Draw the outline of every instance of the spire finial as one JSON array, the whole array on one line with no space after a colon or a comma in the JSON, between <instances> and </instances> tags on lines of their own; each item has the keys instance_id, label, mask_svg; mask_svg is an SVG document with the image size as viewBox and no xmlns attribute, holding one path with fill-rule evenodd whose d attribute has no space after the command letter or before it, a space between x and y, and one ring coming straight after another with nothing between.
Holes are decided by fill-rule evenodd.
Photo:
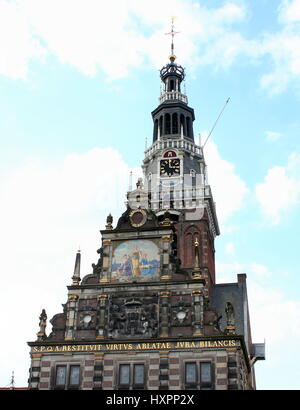
<instances>
[{"instance_id":1,"label":"spire finial","mask_svg":"<svg viewBox=\"0 0 300 410\"><path fill-rule=\"evenodd\" d=\"M199 247L200 243L199 242L198 237L196 237L194 243L194 267L192 277L193 275L193 279L202 279L201 273L200 262L200 251Z\"/></svg>"},{"instance_id":2,"label":"spire finial","mask_svg":"<svg viewBox=\"0 0 300 410\"><path fill-rule=\"evenodd\" d=\"M174 29L174 24L175 16L172 16L171 19L171 31L168 33L164 33L167 35L171 35L172 38L171 43L171 53L170 58L171 62L174 62L176 58L175 54L174 53L174 37L175 35L181 33L179 32L175 32Z\"/></svg>"},{"instance_id":3,"label":"spire finial","mask_svg":"<svg viewBox=\"0 0 300 410\"><path fill-rule=\"evenodd\" d=\"M13 390L15 389L15 384L14 371L12 371L12 375L10 383L10 389Z\"/></svg>"},{"instance_id":4,"label":"spire finial","mask_svg":"<svg viewBox=\"0 0 300 410\"><path fill-rule=\"evenodd\" d=\"M71 284L74 285L79 285L80 280L80 274L81 256L81 252L80 247L77 251L76 255L74 271L72 278L73 283Z\"/></svg>"}]
</instances>

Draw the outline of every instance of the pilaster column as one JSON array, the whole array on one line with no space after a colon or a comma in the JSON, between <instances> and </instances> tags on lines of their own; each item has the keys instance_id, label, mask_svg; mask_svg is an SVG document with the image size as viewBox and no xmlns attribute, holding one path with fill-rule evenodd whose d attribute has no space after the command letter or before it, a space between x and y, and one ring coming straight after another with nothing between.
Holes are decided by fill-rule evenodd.
<instances>
[{"instance_id":1,"label":"pilaster column","mask_svg":"<svg viewBox=\"0 0 300 410\"><path fill-rule=\"evenodd\" d=\"M160 351L159 353L160 357L159 370L159 381L160 387L166 390L170 389L169 388L169 352L167 351Z\"/></svg>"},{"instance_id":2,"label":"pilaster column","mask_svg":"<svg viewBox=\"0 0 300 410\"><path fill-rule=\"evenodd\" d=\"M99 390L102 389L103 373L103 361L104 353L95 353L94 375L94 388L95 390Z\"/></svg>"},{"instance_id":3,"label":"pilaster column","mask_svg":"<svg viewBox=\"0 0 300 410\"><path fill-rule=\"evenodd\" d=\"M239 386L238 385L238 364L237 349L227 349L228 357L228 389L231 390L238 390Z\"/></svg>"},{"instance_id":4,"label":"pilaster column","mask_svg":"<svg viewBox=\"0 0 300 410\"><path fill-rule=\"evenodd\" d=\"M31 353L31 367L29 371L30 372L29 374L28 387L30 390L34 390L39 388L41 370L41 366L42 354L35 353Z\"/></svg>"},{"instance_id":5,"label":"pilaster column","mask_svg":"<svg viewBox=\"0 0 300 410\"><path fill-rule=\"evenodd\" d=\"M107 304L108 296L107 294L102 294L98 296L98 309L99 313L98 320L97 332L96 339L102 339L104 338L105 328L105 313Z\"/></svg>"},{"instance_id":6,"label":"pilaster column","mask_svg":"<svg viewBox=\"0 0 300 410\"><path fill-rule=\"evenodd\" d=\"M74 330L76 326L76 312L78 297L78 295L69 295L67 305L67 316L66 325L65 340L68 341L73 340L74 336Z\"/></svg>"},{"instance_id":7,"label":"pilaster column","mask_svg":"<svg viewBox=\"0 0 300 410\"><path fill-rule=\"evenodd\" d=\"M171 278L170 271L170 262L171 242L171 236L169 235L165 235L163 236L162 237L162 260L161 277L159 277L163 280L167 280Z\"/></svg>"},{"instance_id":8,"label":"pilaster column","mask_svg":"<svg viewBox=\"0 0 300 410\"><path fill-rule=\"evenodd\" d=\"M160 337L168 337L169 335L169 302L170 292L168 291L161 291L160 294Z\"/></svg>"},{"instance_id":9,"label":"pilaster column","mask_svg":"<svg viewBox=\"0 0 300 410\"><path fill-rule=\"evenodd\" d=\"M103 257L102 272L101 277L99 281L101 283L105 283L109 282L110 278L110 257L112 249L112 242L109 238L108 240L103 240Z\"/></svg>"},{"instance_id":10,"label":"pilaster column","mask_svg":"<svg viewBox=\"0 0 300 410\"><path fill-rule=\"evenodd\" d=\"M223 350L222 350L218 352L217 351L216 362L216 376L215 389L218 390L227 390L228 388L228 372L227 363L228 361L227 352Z\"/></svg>"},{"instance_id":11,"label":"pilaster column","mask_svg":"<svg viewBox=\"0 0 300 410\"><path fill-rule=\"evenodd\" d=\"M196 289L192 291L193 305L194 311L193 326L193 336L201 336L203 333L203 289Z\"/></svg>"}]
</instances>

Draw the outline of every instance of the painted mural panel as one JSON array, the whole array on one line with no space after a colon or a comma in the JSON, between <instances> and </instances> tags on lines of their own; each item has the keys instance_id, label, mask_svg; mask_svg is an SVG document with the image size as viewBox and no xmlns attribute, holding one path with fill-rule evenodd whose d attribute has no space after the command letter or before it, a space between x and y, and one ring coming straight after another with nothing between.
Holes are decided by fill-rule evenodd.
<instances>
[{"instance_id":1,"label":"painted mural panel","mask_svg":"<svg viewBox=\"0 0 300 410\"><path fill-rule=\"evenodd\" d=\"M146 281L157 280L159 276L160 266L160 258L159 249L156 243L151 240L128 240L118 244L114 250L112 264L112 280L121 282L140 281Z\"/></svg>"}]
</instances>

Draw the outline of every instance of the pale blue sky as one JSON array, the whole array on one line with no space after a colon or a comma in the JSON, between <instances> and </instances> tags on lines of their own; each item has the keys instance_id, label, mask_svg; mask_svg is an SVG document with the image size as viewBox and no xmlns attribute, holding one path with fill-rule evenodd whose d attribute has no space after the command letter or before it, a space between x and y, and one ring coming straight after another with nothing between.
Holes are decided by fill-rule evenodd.
<instances>
[{"instance_id":1,"label":"pale blue sky","mask_svg":"<svg viewBox=\"0 0 300 410\"><path fill-rule=\"evenodd\" d=\"M249 302L254 342L266 341L267 361L256 363L257 389L299 389L300 371L298 348L300 341L299 255L300 153L300 122L299 113L300 87L300 0L172 0L146 2L142 0L113 0L108 3L100 0L18 0L0 0L0 203L2 266L1 306L6 333L0 349L6 354L1 358L0 385L7 385L14 369L17 385L26 385L30 362L27 341L35 339L40 311L45 307L49 319L61 310L61 304L65 303L78 245L82 250L82 275L90 273L100 241L99 229L104 227L106 215L111 211L116 221L123 209L130 168L137 173L142 162L146 136L149 146L152 136L151 111L157 106L160 86L158 69L168 61L170 39L163 34L170 30L170 16L175 15L176 29L181 32L175 39L176 60L186 68L186 87L190 105L195 111L194 135L207 135L228 97L232 98L205 149L209 179L217 205L221 234L216 241L217 281L236 281L236 273L247 272Z\"/></svg>"}]
</instances>

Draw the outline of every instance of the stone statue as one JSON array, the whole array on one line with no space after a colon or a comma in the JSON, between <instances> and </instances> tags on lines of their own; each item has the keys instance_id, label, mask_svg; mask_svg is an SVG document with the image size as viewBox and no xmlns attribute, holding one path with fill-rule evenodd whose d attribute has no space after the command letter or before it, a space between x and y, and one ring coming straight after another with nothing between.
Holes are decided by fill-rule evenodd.
<instances>
[{"instance_id":1,"label":"stone statue","mask_svg":"<svg viewBox=\"0 0 300 410\"><path fill-rule=\"evenodd\" d=\"M46 330L47 320L47 315L45 309L43 309L39 318L39 326L40 328L38 334L37 332L38 340L42 340L46 337L45 328Z\"/></svg>"},{"instance_id":2,"label":"stone statue","mask_svg":"<svg viewBox=\"0 0 300 410\"><path fill-rule=\"evenodd\" d=\"M111 213L107 216L106 223L106 230L112 230L113 228L112 224L113 222L113 218L111 214Z\"/></svg>"},{"instance_id":3,"label":"stone statue","mask_svg":"<svg viewBox=\"0 0 300 410\"><path fill-rule=\"evenodd\" d=\"M100 256L98 260L97 264L92 263L93 273L94 274L100 274L102 269L103 261L103 247L101 247L101 248L97 250L97 252L99 255Z\"/></svg>"},{"instance_id":4,"label":"stone statue","mask_svg":"<svg viewBox=\"0 0 300 410\"><path fill-rule=\"evenodd\" d=\"M226 302L225 313L226 313L227 321L227 325L228 327L232 327L235 326L235 318L233 305L230 302Z\"/></svg>"}]
</instances>

